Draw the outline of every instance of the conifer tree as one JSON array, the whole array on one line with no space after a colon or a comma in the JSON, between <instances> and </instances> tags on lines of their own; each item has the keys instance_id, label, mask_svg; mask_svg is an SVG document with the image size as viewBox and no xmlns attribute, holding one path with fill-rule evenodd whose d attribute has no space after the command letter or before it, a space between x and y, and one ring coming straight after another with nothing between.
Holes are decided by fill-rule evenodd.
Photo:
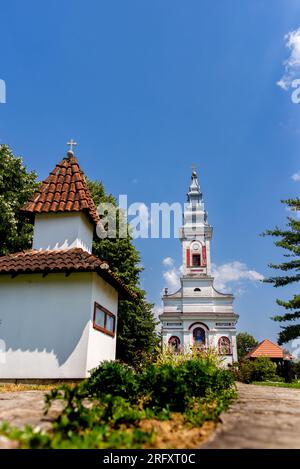
<instances>
[{"instance_id":1,"label":"conifer tree","mask_svg":"<svg viewBox=\"0 0 300 469\"><path fill-rule=\"evenodd\" d=\"M275 246L283 248L286 251L284 255L288 260L279 264L270 264L269 267L283 271L282 275L271 277L263 281L273 284L275 288L300 282L300 220L288 215L287 220L287 224L285 229L276 228L272 230L267 230L263 235L279 238L274 242ZM300 323L295 323L300 317L300 294L296 294L288 301L277 300L278 305L284 307L287 311L284 315L276 315L273 320L284 323L288 322L289 324L285 326L281 326L282 330L279 334L278 344L283 344L300 336ZM292 212L300 213L300 199L296 198L281 201L288 206L288 209Z\"/></svg>"},{"instance_id":2,"label":"conifer tree","mask_svg":"<svg viewBox=\"0 0 300 469\"><path fill-rule=\"evenodd\" d=\"M156 326L156 322L152 310L154 306L146 301L146 293L140 287L140 275L143 269L140 265L140 256L133 243L130 234L124 238L118 238L120 237L101 239L95 236L93 244L93 253L102 259L107 261L110 266L118 275L137 295L137 300L121 300L119 304L118 323L117 358L135 365L141 364L155 353L159 341L155 330ZM101 203L111 203L117 207L116 201L112 195L106 195L104 188L102 183L97 181L88 181L88 185L96 207ZM117 211L117 229L120 214Z\"/></svg>"}]
</instances>

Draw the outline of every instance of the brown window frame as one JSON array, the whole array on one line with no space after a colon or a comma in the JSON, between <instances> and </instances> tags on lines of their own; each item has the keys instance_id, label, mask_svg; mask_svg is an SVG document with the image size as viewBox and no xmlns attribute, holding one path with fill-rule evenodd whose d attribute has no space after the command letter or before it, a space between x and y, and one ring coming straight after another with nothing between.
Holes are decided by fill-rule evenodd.
<instances>
[{"instance_id":1,"label":"brown window frame","mask_svg":"<svg viewBox=\"0 0 300 469\"><path fill-rule=\"evenodd\" d=\"M115 336L116 324L116 316L104 307L99 304L96 301L94 304L93 324L93 328L110 336L113 337ZM100 326L96 324L96 313L97 309L102 311L104 314L104 327ZM107 320L107 316L109 316L113 318L113 332L109 330L106 328Z\"/></svg>"}]
</instances>

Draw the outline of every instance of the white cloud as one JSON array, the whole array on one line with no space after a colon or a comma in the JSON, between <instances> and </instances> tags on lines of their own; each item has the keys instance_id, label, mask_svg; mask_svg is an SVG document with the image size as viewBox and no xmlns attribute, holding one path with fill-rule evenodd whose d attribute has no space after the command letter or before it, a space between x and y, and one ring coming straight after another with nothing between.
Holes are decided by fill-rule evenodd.
<instances>
[{"instance_id":1,"label":"white cloud","mask_svg":"<svg viewBox=\"0 0 300 469\"><path fill-rule=\"evenodd\" d=\"M292 179L295 181L300 181L300 171L297 172L292 175Z\"/></svg>"},{"instance_id":2,"label":"white cloud","mask_svg":"<svg viewBox=\"0 0 300 469\"><path fill-rule=\"evenodd\" d=\"M180 270L174 267L169 270L163 273L163 277L165 281L168 288L172 290L177 290L180 286Z\"/></svg>"},{"instance_id":3,"label":"white cloud","mask_svg":"<svg viewBox=\"0 0 300 469\"><path fill-rule=\"evenodd\" d=\"M164 258L162 262L164 266L168 266L167 267L175 265L174 264L174 259L170 257L165 257L167 258Z\"/></svg>"},{"instance_id":4,"label":"white cloud","mask_svg":"<svg viewBox=\"0 0 300 469\"><path fill-rule=\"evenodd\" d=\"M283 77L276 84L285 90L288 90L292 85L293 80L300 77L300 28L297 29L286 34L284 38L286 47L290 50L290 54L288 58L284 63L285 67L285 71Z\"/></svg>"},{"instance_id":5,"label":"white cloud","mask_svg":"<svg viewBox=\"0 0 300 469\"><path fill-rule=\"evenodd\" d=\"M240 296L245 290L240 286L243 281L247 281L256 282L264 279L263 275L258 272L254 270L248 269L247 264L237 261L232 262L223 264L219 266L213 265L213 275L215 278L214 284L217 289L222 291L226 290L228 291L232 291L234 287L238 285L236 292Z\"/></svg>"},{"instance_id":6,"label":"white cloud","mask_svg":"<svg viewBox=\"0 0 300 469\"><path fill-rule=\"evenodd\" d=\"M161 306L155 305L152 310L154 316L157 320L159 319L159 315L163 313L163 307Z\"/></svg>"},{"instance_id":7,"label":"white cloud","mask_svg":"<svg viewBox=\"0 0 300 469\"><path fill-rule=\"evenodd\" d=\"M164 258L162 262L162 263L167 270L163 273L163 277L165 281L166 285L166 287L172 291L175 291L179 289L180 285L180 277L182 274L182 265L180 268L176 268L175 264L175 260L171 257L167 256L169 257Z\"/></svg>"},{"instance_id":8,"label":"white cloud","mask_svg":"<svg viewBox=\"0 0 300 469\"><path fill-rule=\"evenodd\" d=\"M248 268L246 264L238 261L234 261L232 262L223 264L218 266L214 265L212 267L212 274L214 277L214 285L217 290L227 292L231 292L233 291L236 296L242 296L246 289L245 282L251 282L255 283L264 279L263 275L255 270ZM182 275L183 266L176 268L174 259L170 257L166 257L162 262L166 269L163 273L163 277L165 282L165 286L170 290L170 293L176 291L180 288L180 278Z\"/></svg>"}]
</instances>

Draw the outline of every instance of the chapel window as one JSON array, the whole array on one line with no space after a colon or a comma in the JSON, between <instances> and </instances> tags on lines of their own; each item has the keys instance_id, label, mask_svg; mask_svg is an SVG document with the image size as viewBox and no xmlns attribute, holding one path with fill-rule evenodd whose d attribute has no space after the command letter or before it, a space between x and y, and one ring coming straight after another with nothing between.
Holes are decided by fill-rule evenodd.
<instances>
[{"instance_id":1,"label":"chapel window","mask_svg":"<svg viewBox=\"0 0 300 469\"><path fill-rule=\"evenodd\" d=\"M95 303L94 310L93 325L94 329L95 329L113 337L115 336L115 331L116 319L115 315L97 303Z\"/></svg>"}]
</instances>

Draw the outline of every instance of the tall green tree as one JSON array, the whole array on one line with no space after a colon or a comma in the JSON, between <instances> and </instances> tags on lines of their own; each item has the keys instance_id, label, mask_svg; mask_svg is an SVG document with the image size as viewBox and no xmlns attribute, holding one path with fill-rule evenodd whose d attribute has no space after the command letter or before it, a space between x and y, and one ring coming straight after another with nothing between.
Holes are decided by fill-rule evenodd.
<instances>
[{"instance_id":1,"label":"tall green tree","mask_svg":"<svg viewBox=\"0 0 300 469\"><path fill-rule=\"evenodd\" d=\"M249 334L246 332L242 332L238 334L237 334L236 338L237 342L237 349L238 359L239 361L243 359L258 343L253 336Z\"/></svg>"},{"instance_id":2,"label":"tall green tree","mask_svg":"<svg viewBox=\"0 0 300 469\"><path fill-rule=\"evenodd\" d=\"M276 228L272 230L267 230L262 236L271 236L276 237L275 246L283 248L285 252L284 255L288 260L279 264L270 264L269 266L274 269L280 270L284 273L278 276L274 276L264 280L265 282L273 284L275 288L297 283L300 281L300 221L288 215L285 229ZM291 300L287 301L277 300L277 304L289 311L282 315L277 315L271 319L283 323L290 323L285 326L281 326L282 330L279 334L279 338L278 343L281 344L285 343L300 336L300 323L294 324L300 317L300 294L295 294ZM300 199L296 198L282 201L291 212L300 212Z\"/></svg>"},{"instance_id":3,"label":"tall green tree","mask_svg":"<svg viewBox=\"0 0 300 469\"><path fill-rule=\"evenodd\" d=\"M119 304L118 323L117 358L136 365L143 363L145 359L154 354L159 342L156 330L156 321L152 311L153 305L147 302L145 291L140 288L140 275L143 269L140 265L140 256L133 243L132 238L128 232L128 237L122 238L117 237L101 239L95 234L93 245L93 253L102 259L107 261L110 266L118 275L137 295L137 300L121 300ZM88 181L88 185L94 201L97 206L102 203L110 203L116 207L117 203L113 196L106 194L102 183L97 181ZM118 233L120 214L117 210L116 223L117 221L117 235Z\"/></svg>"},{"instance_id":4,"label":"tall green tree","mask_svg":"<svg viewBox=\"0 0 300 469\"><path fill-rule=\"evenodd\" d=\"M33 193L37 186L36 180L37 176L35 172L28 172L20 157L15 157L9 147L5 145L0 145L0 255L5 255L12 252L15 252L30 248L32 239L33 229L32 225L20 209Z\"/></svg>"}]
</instances>

